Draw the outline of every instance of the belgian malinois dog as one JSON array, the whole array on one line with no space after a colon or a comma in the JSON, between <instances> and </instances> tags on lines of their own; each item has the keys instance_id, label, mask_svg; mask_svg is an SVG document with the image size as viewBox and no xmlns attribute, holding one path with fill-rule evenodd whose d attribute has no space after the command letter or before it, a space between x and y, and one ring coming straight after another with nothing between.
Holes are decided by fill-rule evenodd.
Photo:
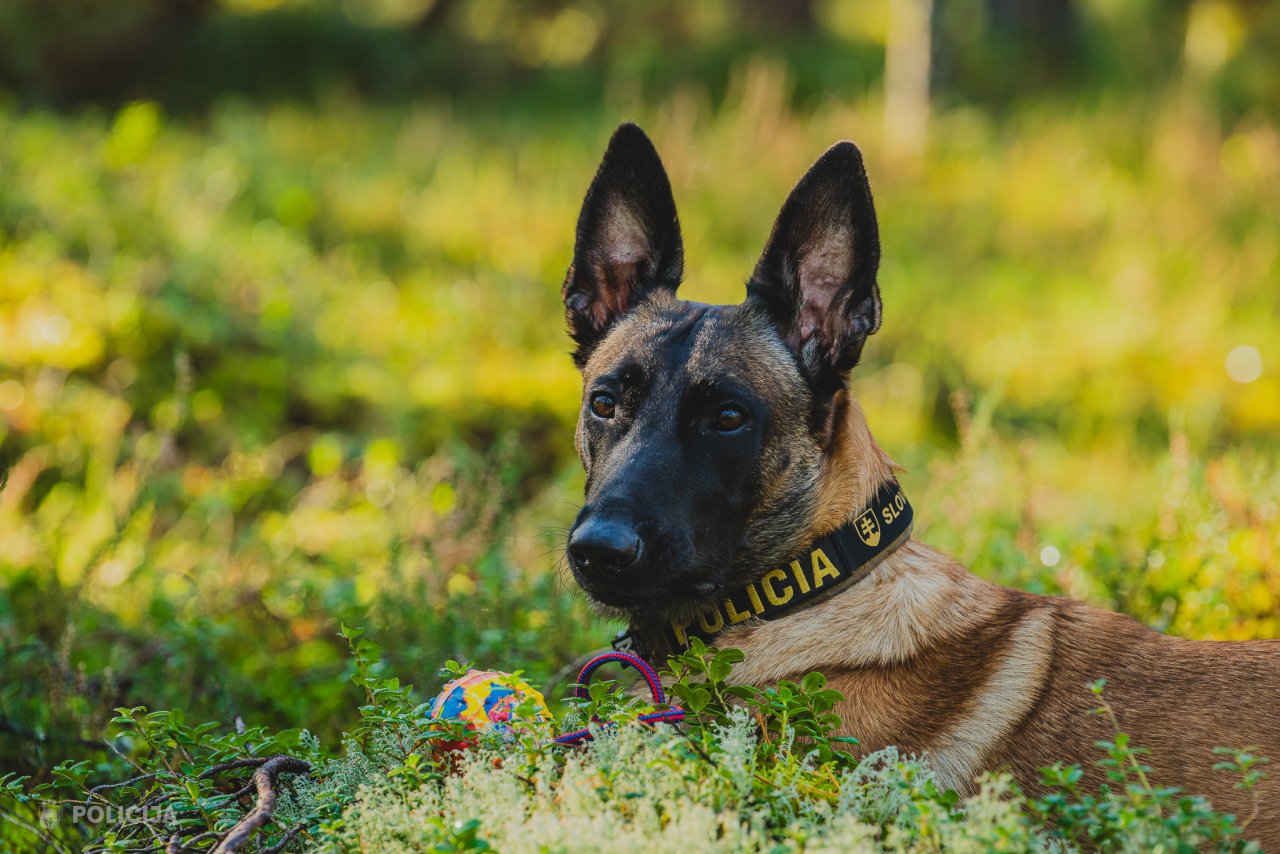
<instances>
[{"instance_id":1,"label":"belgian malinois dog","mask_svg":"<svg viewBox=\"0 0 1280 854\"><path fill-rule=\"evenodd\" d=\"M570 570L595 606L628 619L650 660L662 660L697 636L746 653L734 679L759 685L820 670L845 697L837 712L863 752L890 745L927 756L942 783L965 794L982 771L1007 771L1034 792L1041 768L1059 761L1081 765L1091 790L1105 779L1096 742L1115 736L1089 684L1106 679L1105 697L1135 744L1151 748L1152 783L1208 795L1217 808L1253 820L1248 835L1280 849L1280 766L1261 785L1257 803L1232 787L1237 778L1214 769L1214 746L1256 749L1280 762L1280 641L1208 642L1164 636L1131 619L1067 599L1034 595L990 584L910 535L912 509L895 482L896 466L875 442L846 382L868 337L881 326L878 225L861 153L850 141L837 143L819 158L786 199L739 305L705 305L676 298L684 261L681 234L669 181L652 143L636 125L618 128L584 200L562 298L584 383L576 445L586 471L586 499L567 541Z\"/></svg>"}]
</instances>

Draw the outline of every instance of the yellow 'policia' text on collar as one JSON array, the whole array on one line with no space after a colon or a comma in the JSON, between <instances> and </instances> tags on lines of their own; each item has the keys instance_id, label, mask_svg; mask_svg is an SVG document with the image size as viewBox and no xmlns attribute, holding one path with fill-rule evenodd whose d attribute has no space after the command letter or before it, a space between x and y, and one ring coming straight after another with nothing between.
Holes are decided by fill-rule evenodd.
<instances>
[{"instance_id":1,"label":"yellow 'policia' text on collar","mask_svg":"<svg viewBox=\"0 0 1280 854\"><path fill-rule=\"evenodd\" d=\"M615 650L637 653L656 664L663 664L667 655L686 650L695 636L708 643L724 630L753 619L772 620L817 602L866 577L881 560L909 538L914 513L895 479L882 484L867 507L844 526L814 541L807 550L780 566L773 568L689 621L671 621L658 625L633 627L614 641Z\"/></svg>"}]
</instances>

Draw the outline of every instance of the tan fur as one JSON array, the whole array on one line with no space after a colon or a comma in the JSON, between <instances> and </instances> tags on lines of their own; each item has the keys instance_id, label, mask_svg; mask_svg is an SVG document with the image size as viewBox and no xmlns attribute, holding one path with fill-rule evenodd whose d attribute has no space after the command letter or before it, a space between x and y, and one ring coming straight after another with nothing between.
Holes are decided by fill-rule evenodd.
<instances>
[{"instance_id":1,"label":"tan fur","mask_svg":"<svg viewBox=\"0 0 1280 854\"><path fill-rule=\"evenodd\" d=\"M805 541L810 541L844 524L858 510L865 506L880 485L891 477L898 468L874 441L859 405L844 392L840 392L840 402L835 411L844 416L843 422L836 424L828 456L821 470L818 497L818 511Z\"/></svg>"},{"instance_id":2,"label":"tan fur","mask_svg":"<svg viewBox=\"0 0 1280 854\"><path fill-rule=\"evenodd\" d=\"M1213 770L1215 746L1255 748L1280 764L1280 640L1233 643L1189 640L1164 636L1126 617L1065 599L1037 596L991 585L913 538L857 585L831 599L782 620L739 628L718 638L718 646L740 648L747 656L734 678L757 685L822 670L846 698L839 710L847 733L860 739L864 753L889 745L928 755L944 784L972 792L974 776L984 771L1010 770L1025 788L1036 790L1040 768L1061 761L1086 768L1085 786L1094 791L1105 779L1095 742L1114 736L1106 718L1088 713L1099 704L1087 686L1097 678L1107 679L1106 699L1135 744L1151 749L1152 783L1210 797L1215 806L1247 820L1256 806L1233 787L1234 776ZM820 478L820 504L810 538L843 524L895 468L874 442L859 407L848 402ZM1247 833L1267 849L1280 848L1280 765L1272 765L1260 789L1260 808Z\"/></svg>"},{"instance_id":3,"label":"tan fur","mask_svg":"<svg viewBox=\"0 0 1280 854\"><path fill-rule=\"evenodd\" d=\"M710 475L670 504L666 530L645 519L658 534L649 540L649 564L629 553L641 572L601 583L591 556L574 564L574 573L603 608L612 603L642 624L708 603L689 598L689 572L711 596L763 567L772 566L849 521L895 471L842 382L880 321L878 228L862 158L852 142L837 143L815 163L788 198L738 307L684 303L675 297L683 259L674 201L657 153L639 128L626 124L617 130L585 201L563 298L584 379L584 418L594 382L601 379L644 401L614 430L580 420L576 443L587 472L588 514L594 486L641 486L645 503L660 503L676 487L669 478L630 477L630 463L642 459L651 427L669 444L686 428L673 422L689 389L732 383L769 416L747 424L758 451L735 470L725 452L709 458L736 489L709 491ZM1134 744L1149 748L1152 784L1210 796L1215 806L1249 822L1256 805L1234 787L1235 776L1213 770L1215 746L1248 748L1273 758L1248 836L1280 850L1280 640L1222 644L1167 637L1123 616L1064 599L1033 595L992 585L913 538L858 582L829 599L771 622L744 623L716 638L717 646L739 648L747 655L735 678L760 685L821 670L845 698L838 711L863 753L891 745L928 755L943 784L969 793L981 772L1008 770L1028 791L1037 789L1040 768L1064 761L1086 769L1082 787L1092 793L1106 780L1095 744L1116 734L1088 685L1105 678L1107 701ZM681 582L661 587L642 574L661 568ZM709 495L723 499L718 516L706 513ZM722 535L711 550L697 546L709 533ZM680 560L660 568L663 547ZM626 590L650 600L627 606ZM614 500L638 504L623 488ZM670 469L671 455L651 458Z\"/></svg>"},{"instance_id":4,"label":"tan fur","mask_svg":"<svg viewBox=\"0 0 1280 854\"><path fill-rule=\"evenodd\" d=\"M911 539L856 585L818 604L776 621L742 625L717 638L718 646L740 648L747 656L734 678L760 685L820 670L845 697L839 711L847 734L858 737L863 753L891 745L928 756L943 785L969 793L983 771L1010 771L1027 790L1036 791L1040 768L1059 762L1079 765L1087 771L1082 786L1093 793L1106 779L1095 742L1115 736L1087 685L1106 678L1106 699L1135 744L1151 749L1152 783L1210 797L1216 807L1247 821L1256 805L1234 788L1235 776L1213 770L1215 746L1255 749L1276 761L1259 790L1259 809L1247 835L1280 850L1280 640L1239 643L1201 642L1163 636L1128 618L1064 599L1037 596L989 584L918 540ZM804 416L812 404L782 343L755 311L729 307L703 313L697 337L681 370L687 377L734 377L769 400L779 426L761 461L762 492L752 520L753 536L789 553L847 522L898 469L873 439L860 407L843 391L838 392L816 445ZM584 369L585 391L593 378L628 361L657 359L661 337L689 323L693 306L659 292L628 313L594 351ZM606 477L613 462L590 459L579 428L579 446L590 477ZM614 459L627 460L640 436L633 431L613 451ZM654 361L651 365L657 396L671 380Z\"/></svg>"}]
</instances>

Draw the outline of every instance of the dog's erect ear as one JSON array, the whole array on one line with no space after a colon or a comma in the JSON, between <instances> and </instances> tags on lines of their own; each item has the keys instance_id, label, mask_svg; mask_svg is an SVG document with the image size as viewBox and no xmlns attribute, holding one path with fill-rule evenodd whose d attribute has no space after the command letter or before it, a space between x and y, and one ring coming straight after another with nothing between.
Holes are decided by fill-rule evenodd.
<instances>
[{"instance_id":1,"label":"dog's erect ear","mask_svg":"<svg viewBox=\"0 0 1280 854\"><path fill-rule=\"evenodd\" d=\"M880 253L877 223L870 188L861 155L855 144L845 141L831 147L796 185L777 218L770 238L748 284L748 299L765 309L787 342L796 350L811 378L824 390L833 391L842 385L849 370L857 363L866 338L880 327L881 303L876 278Z\"/></svg>"},{"instance_id":2,"label":"dog's erect ear","mask_svg":"<svg viewBox=\"0 0 1280 854\"><path fill-rule=\"evenodd\" d=\"M628 123L621 125L611 139L599 169L585 197L577 226L573 261L562 289L570 335L578 346L574 359L582 368L594 347L616 320L656 289L677 290L683 271L683 249L678 220L669 180L653 144L638 126Z\"/></svg>"}]
</instances>

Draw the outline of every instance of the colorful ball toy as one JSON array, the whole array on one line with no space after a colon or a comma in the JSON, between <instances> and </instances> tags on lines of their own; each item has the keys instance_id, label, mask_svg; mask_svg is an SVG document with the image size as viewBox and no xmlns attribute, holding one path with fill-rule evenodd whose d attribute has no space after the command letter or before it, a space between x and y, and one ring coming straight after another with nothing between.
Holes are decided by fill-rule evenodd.
<instances>
[{"instance_id":1,"label":"colorful ball toy","mask_svg":"<svg viewBox=\"0 0 1280 854\"><path fill-rule=\"evenodd\" d=\"M508 742L527 729L549 727L554 720L542 694L515 675L503 672L470 670L467 674L446 684L430 705L428 719L462 725L469 732L466 737L449 740L436 742L436 748L449 754L475 746L481 734L495 734ZM608 652L594 657L581 669L575 694L581 699L589 698L588 686L596 671L603 665L614 663L634 668L640 672L648 686L655 706L650 712L637 715L635 722L646 725L661 723L678 724L684 720L685 712L679 706L669 706L656 671L644 660L632 654L620 652ZM551 743L563 746L577 746L593 739L594 731L589 726L551 738ZM612 729L616 724L592 720L601 728Z\"/></svg>"},{"instance_id":2,"label":"colorful ball toy","mask_svg":"<svg viewBox=\"0 0 1280 854\"><path fill-rule=\"evenodd\" d=\"M465 675L446 684L431 704L429 715L430 719L460 721L466 724L467 729L482 733L495 732L504 736L513 736L520 723L529 724L551 722L552 716L541 693L516 676L504 672L471 670Z\"/></svg>"}]
</instances>

